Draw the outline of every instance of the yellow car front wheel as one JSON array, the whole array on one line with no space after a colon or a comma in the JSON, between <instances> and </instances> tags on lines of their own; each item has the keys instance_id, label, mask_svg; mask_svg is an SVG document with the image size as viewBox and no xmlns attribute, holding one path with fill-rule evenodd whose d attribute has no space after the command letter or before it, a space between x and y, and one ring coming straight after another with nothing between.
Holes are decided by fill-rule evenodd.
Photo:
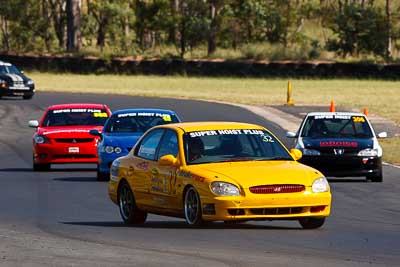
<instances>
[{"instance_id":1,"label":"yellow car front wheel","mask_svg":"<svg viewBox=\"0 0 400 267\"><path fill-rule=\"evenodd\" d=\"M184 198L184 213L186 221L189 225L199 225L203 224L201 206L200 198L197 192L194 187L190 187L185 191Z\"/></svg>"},{"instance_id":2,"label":"yellow car front wheel","mask_svg":"<svg viewBox=\"0 0 400 267\"><path fill-rule=\"evenodd\" d=\"M325 218L318 218L310 217L300 218L299 221L300 225L305 229L313 229L320 228L324 223L325 222Z\"/></svg>"}]
</instances>

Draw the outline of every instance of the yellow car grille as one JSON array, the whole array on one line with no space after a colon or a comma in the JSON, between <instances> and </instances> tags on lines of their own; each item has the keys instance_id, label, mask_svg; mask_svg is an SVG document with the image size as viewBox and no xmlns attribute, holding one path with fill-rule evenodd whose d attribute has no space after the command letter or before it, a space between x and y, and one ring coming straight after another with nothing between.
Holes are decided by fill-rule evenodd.
<instances>
[{"instance_id":1,"label":"yellow car grille","mask_svg":"<svg viewBox=\"0 0 400 267\"><path fill-rule=\"evenodd\" d=\"M265 185L250 187L249 189L251 193L258 194L264 194L283 193L294 193L301 192L305 190L305 186L304 185L290 184L278 184L274 185Z\"/></svg>"}]
</instances>

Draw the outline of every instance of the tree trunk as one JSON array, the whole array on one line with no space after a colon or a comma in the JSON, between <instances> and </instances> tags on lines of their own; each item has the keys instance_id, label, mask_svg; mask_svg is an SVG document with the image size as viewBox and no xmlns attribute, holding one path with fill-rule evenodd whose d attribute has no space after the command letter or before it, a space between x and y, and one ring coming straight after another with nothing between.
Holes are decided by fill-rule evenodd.
<instances>
[{"instance_id":1,"label":"tree trunk","mask_svg":"<svg viewBox=\"0 0 400 267\"><path fill-rule=\"evenodd\" d=\"M57 38L59 47L63 49L67 48L66 47L65 38L65 25L65 8L63 4L63 1L59 0L54 1L50 0L49 3L51 7L51 17L53 22L54 28L55 33Z\"/></svg>"},{"instance_id":2,"label":"tree trunk","mask_svg":"<svg viewBox=\"0 0 400 267\"><path fill-rule=\"evenodd\" d=\"M288 39L289 31L291 24L291 18L292 8L291 3L289 0L288 3L287 8L286 23L283 38L283 44L285 49L287 48L288 44Z\"/></svg>"},{"instance_id":3,"label":"tree trunk","mask_svg":"<svg viewBox=\"0 0 400 267\"><path fill-rule=\"evenodd\" d=\"M386 0L386 7L387 25L387 36L386 55L386 59L389 60L392 56L392 45L391 20L391 13L390 0Z\"/></svg>"},{"instance_id":4,"label":"tree trunk","mask_svg":"<svg viewBox=\"0 0 400 267\"><path fill-rule=\"evenodd\" d=\"M101 15L99 16L102 17L102 18L99 23L97 34L97 46L99 46L102 52L105 45L106 33L106 27L108 23L108 18Z\"/></svg>"},{"instance_id":5,"label":"tree trunk","mask_svg":"<svg viewBox=\"0 0 400 267\"><path fill-rule=\"evenodd\" d=\"M4 50L9 51L10 47L9 42L8 28L7 21L4 17L0 16L0 17L2 36L3 49L6 49Z\"/></svg>"},{"instance_id":6,"label":"tree trunk","mask_svg":"<svg viewBox=\"0 0 400 267\"><path fill-rule=\"evenodd\" d=\"M81 46L81 41L80 22L81 22L80 18L81 0L67 0L66 2L67 16L67 51L70 52L76 52L80 50Z\"/></svg>"},{"instance_id":7,"label":"tree trunk","mask_svg":"<svg viewBox=\"0 0 400 267\"><path fill-rule=\"evenodd\" d=\"M174 23L169 27L168 32L168 42L174 44L178 43L177 42L177 36L175 20L174 18ZM172 15L175 19L179 11L179 0L170 0L171 10Z\"/></svg>"},{"instance_id":8,"label":"tree trunk","mask_svg":"<svg viewBox=\"0 0 400 267\"><path fill-rule=\"evenodd\" d=\"M186 52L187 41L186 38L186 21L188 13L187 7L187 3L183 2L180 2L180 7L179 5L180 11L180 27L179 32L180 30L180 57L183 59Z\"/></svg>"},{"instance_id":9,"label":"tree trunk","mask_svg":"<svg viewBox=\"0 0 400 267\"><path fill-rule=\"evenodd\" d=\"M124 19L124 32L125 42L125 46L128 47L129 45L130 29L129 21L129 17L127 15Z\"/></svg>"},{"instance_id":10,"label":"tree trunk","mask_svg":"<svg viewBox=\"0 0 400 267\"><path fill-rule=\"evenodd\" d=\"M49 26L48 28L47 25L44 27L43 28L43 37L45 42L46 50L49 51L51 50L51 37L49 31ZM48 4L47 0L42 0L42 15L46 20L47 22L50 18L49 13L49 6L48 8L49 2Z\"/></svg>"},{"instance_id":11,"label":"tree trunk","mask_svg":"<svg viewBox=\"0 0 400 267\"><path fill-rule=\"evenodd\" d=\"M217 23L216 19L217 11L216 2L215 0L211 0L210 3L210 20L211 20L209 32L208 45L208 56L212 55L215 52L216 48L216 39Z\"/></svg>"}]
</instances>

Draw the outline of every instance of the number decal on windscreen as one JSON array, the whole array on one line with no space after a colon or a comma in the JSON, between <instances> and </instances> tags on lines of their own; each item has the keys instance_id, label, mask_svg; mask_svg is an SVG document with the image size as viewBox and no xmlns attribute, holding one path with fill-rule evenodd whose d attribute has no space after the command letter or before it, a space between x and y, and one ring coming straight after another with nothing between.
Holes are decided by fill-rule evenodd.
<instances>
[{"instance_id":1,"label":"number decal on windscreen","mask_svg":"<svg viewBox=\"0 0 400 267\"><path fill-rule=\"evenodd\" d=\"M365 121L364 117L352 117L353 121L353 122L358 123L356 122L364 123Z\"/></svg>"}]
</instances>

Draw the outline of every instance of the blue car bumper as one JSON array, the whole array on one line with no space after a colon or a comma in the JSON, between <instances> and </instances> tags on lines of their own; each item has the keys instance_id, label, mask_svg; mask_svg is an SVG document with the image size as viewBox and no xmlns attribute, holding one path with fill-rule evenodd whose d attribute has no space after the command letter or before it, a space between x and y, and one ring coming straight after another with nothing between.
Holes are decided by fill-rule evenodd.
<instances>
[{"instance_id":1,"label":"blue car bumper","mask_svg":"<svg viewBox=\"0 0 400 267\"><path fill-rule=\"evenodd\" d=\"M127 155L125 154L128 154L123 152L118 154L114 153L108 154L110 153L99 153L98 160L99 172L104 173L108 173L110 172L110 168L112 164L113 161L118 158Z\"/></svg>"}]
</instances>

